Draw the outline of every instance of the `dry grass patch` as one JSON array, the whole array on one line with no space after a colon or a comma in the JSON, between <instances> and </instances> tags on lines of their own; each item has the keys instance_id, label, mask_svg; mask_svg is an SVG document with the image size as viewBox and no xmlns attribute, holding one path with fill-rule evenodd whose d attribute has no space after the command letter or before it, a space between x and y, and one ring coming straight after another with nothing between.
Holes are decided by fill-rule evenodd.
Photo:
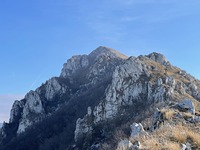
<instances>
[{"instance_id":1,"label":"dry grass patch","mask_svg":"<svg viewBox=\"0 0 200 150\"><path fill-rule=\"evenodd\" d=\"M200 149L200 133L195 132L190 130L188 130L187 133L188 139L190 139L197 148Z\"/></svg>"},{"instance_id":2,"label":"dry grass patch","mask_svg":"<svg viewBox=\"0 0 200 150\"><path fill-rule=\"evenodd\" d=\"M171 133L171 139L179 143L186 143L188 140L192 142L190 143L196 147L200 148L200 133L193 130L192 129L192 128L185 126L178 125L174 127L173 127L171 131L172 135Z\"/></svg>"},{"instance_id":3,"label":"dry grass patch","mask_svg":"<svg viewBox=\"0 0 200 150\"><path fill-rule=\"evenodd\" d=\"M153 136L143 137L139 139L139 137L137 140L141 142L142 148L142 149L149 150L180 150L180 146L179 143L171 141L167 140L169 139L162 138L158 138L157 136L151 135ZM136 139L132 139L132 140L130 141L135 142Z\"/></svg>"},{"instance_id":4,"label":"dry grass patch","mask_svg":"<svg viewBox=\"0 0 200 150\"><path fill-rule=\"evenodd\" d=\"M170 129L172 130L170 132L171 134L169 138L174 141L181 143L186 143L187 139L186 131L185 128L182 127L184 126L178 125L176 126Z\"/></svg>"},{"instance_id":5,"label":"dry grass patch","mask_svg":"<svg viewBox=\"0 0 200 150\"><path fill-rule=\"evenodd\" d=\"M163 149L168 150L180 150L181 149L180 144L175 142L167 141L168 142L164 143L164 145Z\"/></svg>"},{"instance_id":6,"label":"dry grass patch","mask_svg":"<svg viewBox=\"0 0 200 150\"><path fill-rule=\"evenodd\" d=\"M174 114L176 113L175 110L171 109L161 109L162 114L163 112L164 118L165 120L169 120L173 118Z\"/></svg>"},{"instance_id":7,"label":"dry grass patch","mask_svg":"<svg viewBox=\"0 0 200 150\"><path fill-rule=\"evenodd\" d=\"M191 113L187 112L183 112L184 117L183 115L184 119L188 120L186 119L189 119L193 118L193 115Z\"/></svg>"},{"instance_id":8,"label":"dry grass patch","mask_svg":"<svg viewBox=\"0 0 200 150\"><path fill-rule=\"evenodd\" d=\"M193 98L191 99L194 105L196 112L199 112L200 110L200 102Z\"/></svg>"},{"instance_id":9,"label":"dry grass patch","mask_svg":"<svg viewBox=\"0 0 200 150\"><path fill-rule=\"evenodd\" d=\"M149 139L143 139L142 144L142 148L149 150L160 150L162 147L161 143L158 141L158 139L152 137Z\"/></svg>"},{"instance_id":10,"label":"dry grass patch","mask_svg":"<svg viewBox=\"0 0 200 150\"><path fill-rule=\"evenodd\" d=\"M181 150L180 145L188 142L192 144L192 147L196 149L200 149L200 133L196 131L195 130L194 126L184 126L180 124L172 126L166 125L165 125L151 133L149 136L145 136L132 139L130 139L133 143L136 141L140 141L142 146L142 149L149 150L162 150L160 149L169 150Z\"/></svg>"}]
</instances>

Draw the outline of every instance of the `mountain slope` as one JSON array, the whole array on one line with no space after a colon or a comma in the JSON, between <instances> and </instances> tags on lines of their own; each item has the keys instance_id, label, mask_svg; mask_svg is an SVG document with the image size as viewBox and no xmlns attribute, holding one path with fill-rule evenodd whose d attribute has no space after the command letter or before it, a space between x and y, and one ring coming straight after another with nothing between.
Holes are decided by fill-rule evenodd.
<instances>
[{"instance_id":1,"label":"mountain slope","mask_svg":"<svg viewBox=\"0 0 200 150\"><path fill-rule=\"evenodd\" d=\"M195 106L196 113L199 111L200 89L200 82L196 79L180 69L171 65L169 61L161 54L155 52L145 56L133 57L128 57L110 48L100 46L88 55L80 55L74 56L67 61L63 66L61 73L59 77L54 77L47 81L34 91L30 91L23 99L14 103L11 111L9 123L4 123L1 133L0 140L1 144L0 149L16 149L16 144L18 149L106 149L105 144L109 145L107 149L112 145L112 149L116 149L117 143L112 142L117 129L123 129L124 136L129 136L130 132L129 125L135 122L141 122L153 115L157 107L170 109L167 106L175 105L185 99L189 99ZM146 127L149 132L152 125ZM194 119L198 114L192 114Z\"/></svg>"},{"instance_id":2,"label":"mountain slope","mask_svg":"<svg viewBox=\"0 0 200 150\"><path fill-rule=\"evenodd\" d=\"M117 65L118 65L124 60L125 56L121 54L115 52L109 48L105 47L99 47L88 55L77 56L73 56L63 67L60 77L54 77L47 81L42 85L34 91L27 93L24 99L19 101L15 101L11 110L10 119L9 123L5 123L3 126L2 135L2 144L8 143L10 140L18 134L23 133L28 127L41 121L48 116L50 116L56 112L63 107L69 107L69 114L71 113L75 116L70 118L70 122L75 124L77 117L83 117L84 114L86 114L88 105L95 106L104 96L104 92L108 85L111 81L112 73ZM72 127L75 128L75 125ZM73 139L73 137L70 138Z\"/></svg>"}]
</instances>

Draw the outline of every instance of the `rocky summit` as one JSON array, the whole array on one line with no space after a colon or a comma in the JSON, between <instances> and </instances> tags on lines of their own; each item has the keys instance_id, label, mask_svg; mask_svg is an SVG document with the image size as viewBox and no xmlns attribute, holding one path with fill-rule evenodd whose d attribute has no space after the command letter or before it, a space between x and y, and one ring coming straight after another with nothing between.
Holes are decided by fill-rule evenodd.
<instances>
[{"instance_id":1,"label":"rocky summit","mask_svg":"<svg viewBox=\"0 0 200 150\"><path fill-rule=\"evenodd\" d=\"M59 77L53 77L44 83L34 91L30 91L25 95L24 99L15 101L10 112L10 119L8 123L4 122L0 132L0 150L72 150L117 150L160 149L179 150L200 149L200 81L179 68L172 65L162 54L154 52L148 55L134 56L128 57L113 49L102 46L100 46L88 55L78 55L71 58L64 64L61 73Z\"/></svg>"}]
</instances>

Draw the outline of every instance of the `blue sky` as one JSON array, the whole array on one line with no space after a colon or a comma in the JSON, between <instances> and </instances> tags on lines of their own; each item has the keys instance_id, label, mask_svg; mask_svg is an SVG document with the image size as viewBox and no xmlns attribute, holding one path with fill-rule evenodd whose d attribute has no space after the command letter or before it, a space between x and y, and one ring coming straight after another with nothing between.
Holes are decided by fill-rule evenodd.
<instances>
[{"instance_id":1,"label":"blue sky","mask_svg":"<svg viewBox=\"0 0 200 150\"><path fill-rule=\"evenodd\" d=\"M0 85L0 122L7 120L13 100L22 98L29 90L34 89L53 76L59 76L63 63L73 55L80 54L88 54L97 47L101 45L113 48L129 56L136 56L142 54L147 54L154 51L162 53L166 56L171 63L185 70L192 75L200 79L199 65L200 63L200 41L199 43L200 35L200 0L102 0L81 0L77 1L71 0L36 0L32 1L24 0L7 0L0 2L0 68L1 72Z\"/></svg>"}]
</instances>

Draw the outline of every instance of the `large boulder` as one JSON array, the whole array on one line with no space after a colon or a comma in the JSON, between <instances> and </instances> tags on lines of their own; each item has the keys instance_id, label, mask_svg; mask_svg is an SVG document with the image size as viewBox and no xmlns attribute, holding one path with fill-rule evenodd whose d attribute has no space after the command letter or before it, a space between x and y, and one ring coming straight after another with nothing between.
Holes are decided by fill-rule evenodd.
<instances>
[{"instance_id":1,"label":"large boulder","mask_svg":"<svg viewBox=\"0 0 200 150\"><path fill-rule=\"evenodd\" d=\"M131 138L135 138L135 137L143 135L147 135L148 134L144 129L141 123L132 123L134 124L130 125L131 129Z\"/></svg>"},{"instance_id":2,"label":"large boulder","mask_svg":"<svg viewBox=\"0 0 200 150\"><path fill-rule=\"evenodd\" d=\"M186 99L181 102L177 104L177 108L181 111L188 112L194 115L195 113L195 109L194 105L192 101L188 99Z\"/></svg>"},{"instance_id":3,"label":"large boulder","mask_svg":"<svg viewBox=\"0 0 200 150\"><path fill-rule=\"evenodd\" d=\"M181 144L181 150L192 150L191 145L191 144L187 142L186 144Z\"/></svg>"},{"instance_id":4,"label":"large boulder","mask_svg":"<svg viewBox=\"0 0 200 150\"><path fill-rule=\"evenodd\" d=\"M160 63L162 65L166 65L170 64L168 60L167 60L165 56L159 53L154 52L146 56L156 62Z\"/></svg>"},{"instance_id":5,"label":"large boulder","mask_svg":"<svg viewBox=\"0 0 200 150\"><path fill-rule=\"evenodd\" d=\"M133 147L133 144L127 139L123 140L121 140L118 144L117 150L125 150L129 149Z\"/></svg>"},{"instance_id":6,"label":"large boulder","mask_svg":"<svg viewBox=\"0 0 200 150\"><path fill-rule=\"evenodd\" d=\"M164 114L157 108L158 109L154 112L152 120L152 129L150 130L154 130L158 128L163 124L164 124Z\"/></svg>"}]
</instances>

